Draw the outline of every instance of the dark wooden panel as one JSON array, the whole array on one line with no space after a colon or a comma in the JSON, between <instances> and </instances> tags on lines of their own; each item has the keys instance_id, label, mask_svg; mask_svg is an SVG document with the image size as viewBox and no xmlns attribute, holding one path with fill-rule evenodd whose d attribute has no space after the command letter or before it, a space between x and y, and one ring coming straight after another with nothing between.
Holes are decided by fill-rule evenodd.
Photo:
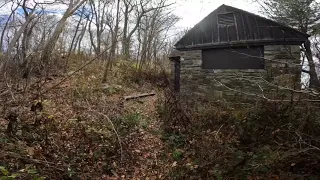
<instances>
[{"instance_id":1,"label":"dark wooden panel","mask_svg":"<svg viewBox=\"0 0 320 180\"><path fill-rule=\"evenodd\" d=\"M203 34L203 28L200 26L198 26L198 32L202 32L201 33L195 34L195 39L197 40L196 43L197 44L203 44L203 36L204 32Z\"/></svg>"},{"instance_id":2,"label":"dark wooden panel","mask_svg":"<svg viewBox=\"0 0 320 180\"><path fill-rule=\"evenodd\" d=\"M270 28L266 27L259 27L260 37L260 39L271 39L271 36L269 31L266 30Z\"/></svg>"},{"instance_id":3,"label":"dark wooden panel","mask_svg":"<svg viewBox=\"0 0 320 180\"><path fill-rule=\"evenodd\" d=\"M245 30L243 19L240 13L235 13L235 17L237 29L238 34L239 38L239 40L246 40Z\"/></svg>"},{"instance_id":4,"label":"dark wooden panel","mask_svg":"<svg viewBox=\"0 0 320 180\"><path fill-rule=\"evenodd\" d=\"M245 47L222 49L212 49L202 50L202 61L203 61L202 65L204 69L264 69L264 62L263 58L264 54L264 50L263 46L258 46L260 47Z\"/></svg>"},{"instance_id":5,"label":"dark wooden panel","mask_svg":"<svg viewBox=\"0 0 320 180\"><path fill-rule=\"evenodd\" d=\"M215 38L214 37L215 33L213 32L215 32L213 26L213 24L212 19L209 24L210 24L211 27L206 30L206 32L208 35L208 41L205 43L215 43Z\"/></svg>"},{"instance_id":6,"label":"dark wooden panel","mask_svg":"<svg viewBox=\"0 0 320 180\"><path fill-rule=\"evenodd\" d=\"M220 42L228 42L228 41L227 26L219 26L219 36Z\"/></svg>"},{"instance_id":7,"label":"dark wooden panel","mask_svg":"<svg viewBox=\"0 0 320 180\"><path fill-rule=\"evenodd\" d=\"M228 37L228 42L233 41L237 41L238 40L237 35L236 28L234 24L233 26L229 26L227 27L228 29L227 28L228 35L229 39Z\"/></svg>"},{"instance_id":8,"label":"dark wooden panel","mask_svg":"<svg viewBox=\"0 0 320 180\"><path fill-rule=\"evenodd\" d=\"M294 32L290 32L290 37L296 39L298 39L299 38L298 34Z\"/></svg>"},{"instance_id":9,"label":"dark wooden panel","mask_svg":"<svg viewBox=\"0 0 320 180\"><path fill-rule=\"evenodd\" d=\"M279 27L272 27L273 31L274 39L280 40L278 39L284 39L285 37L284 31Z\"/></svg>"},{"instance_id":10,"label":"dark wooden panel","mask_svg":"<svg viewBox=\"0 0 320 180\"><path fill-rule=\"evenodd\" d=\"M252 34L252 30L248 15L247 14L243 14L242 17L244 21L244 26L245 24L244 28L244 32L246 33L246 40L252 40L253 38Z\"/></svg>"},{"instance_id":11,"label":"dark wooden panel","mask_svg":"<svg viewBox=\"0 0 320 180\"><path fill-rule=\"evenodd\" d=\"M199 35L201 35L197 32L201 32L199 30L199 26L197 25L198 26L194 26L196 27L196 31L194 31L192 35L194 37L192 38L193 40L192 44L201 44L201 42L199 40Z\"/></svg>"},{"instance_id":12,"label":"dark wooden panel","mask_svg":"<svg viewBox=\"0 0 320 180\"><path fill-rule=\"evenodd\" d=\"M255 17L251 16L249 16L249 22L251 26L251 31L252 35L251 33L252 38L257 40L260 39L260 35L257 22L256 21Z\"/></svg>"},{"instance_id":13,"label":"dark wooden panel","mask_svg":"<svg viewBox=\"0 0 320 180\"><path fill-rule=\"evenodd\" d=\"M223 5L211 13L186 34L182 39L177 42L175 46L179 49L195 47L200 47L203 45L209 46L210 43L213 46L220 47L221 45L230 46L237 43L242 44L246 42L254 44L266 44L264 43L285 44L291 43L296 44L303 43L308 37L308 35L291 28L289 28L278 23L242 10L229 6Z\"/></svg>"},{"instance_id":14,"label":"dark wooden panel","mask_svg":"<svg viewBox=\"0 0 320 180\"><path fill-rule=\"evenodd\" d=\"M263 39L272 39L272 31L270 29L270 25L265 21L261 20L257 20L257 23L260 34L260 37L258 38Z\"/></svg>"},{"instance_id":15,"label":"dark wooden panel","mask_svg":"<svg viewBox=\"0 0 320 180\"><path fill-rule=\"evenodd\" d=\"M212 30L212 24L210 19L205 19L205 23L201 25L201 31L203 32L202 35L202 43L204 44L208 43L212 43L212 33L211 28Z\"/></svg>"},{"instance_id":16,"label":"dark wooden panel","mask_svg":"<svg viewBox=\"0 0 320 180\"><path fill-rule=\"evenodd\" d=\"M217 16L216 16L212 17L210 24L211 23L212 25L212 29L211 29L213 40L214 42L218 42L218 29L217 20Z\"/></svg>"},{"instance_id":17,"label":"dark wooden panel","mask_svg":"<svg viewBox=\"0 0 320 180\"><path fill-rule=\"evenodd\" d=\"M284 30L285 36L286 38L297 39L298 39L298 36L295 32Z\"/></svg>"}]
</instances>

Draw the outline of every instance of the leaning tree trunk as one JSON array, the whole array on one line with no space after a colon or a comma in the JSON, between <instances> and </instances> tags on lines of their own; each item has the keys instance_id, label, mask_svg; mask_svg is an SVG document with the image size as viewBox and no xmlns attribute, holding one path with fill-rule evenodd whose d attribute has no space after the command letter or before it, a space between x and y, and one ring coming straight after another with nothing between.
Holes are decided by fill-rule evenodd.
<instances>
[{"instance_id":1,"label":"leaning tree trunk","mask_svg":"<svg viewBox=\"0 0 320 180\"><path fill-rule=\"evenodd\" d=\"M7 64L7 62L9 62L11 58L11 54L14 48L18 42L20 37L27 27L27 26L32 20L34 16L33 11L32 11L26 19L24 23L20 26L19 30L15 32L13 37L8 46L7 52L4 55L4 62L1 62L0 67L0 72L4 72L3 70L6 68Z\"/></svg>"},{"instance_id":2,"label":"leaning tree trunk","mask_svg":"<svg viewBox=\"0 0 320 180\"><path fill-rule=\"evenodd\" d=\"M71 3L63 16L58 23L53 33L53 34L48 40L42 52L41 62L42 62L44 66L47 66L49 64L49 60L51 56L55 46L59 38L59 37L63 30L66 24L68 18L87 0L80 0L72 4Z\"/></svg>"},{"instance_id":3,"label":"leaning tree trunk","mask_svg":"<svg viewBox=\"0 0 320 180\"><path fill-rule=\"evenodd\" d=\"M42 53L41 62L45 64L43 65L48 65L50 57L51 57L52 52L54 49L55 45L58 40L60 35L62 32L64 28L68 17L62 17L62 18L57 25L55 30L53 34L49 39L47 42L47 43L44 48Z\"/></svg>"},{"instance_id":4,"label":"leaning tree trunk","mask_svg":"<svg viewBox=\"0 0 320 180\"><path fill-rule=\"evenodd\" d=\"M33 22L33 24L31 24L29 28L26 28L23 34L21 49L21 63L20 61L21 70L20 70L23 75L24 78L27 78L29 74L29 62L27 56L29 49L30 43L32 36L32 32L37 22Z\"/></svg>"},{"instance_id":5,"label":"leaning tree trunk","mask_svg":"<svg viewBox=\"0 0 320 180\"><path fill-rule=\"evenodd\" d=\"M78 47L78 52L76 53L80 54L81 50L81 45L84 35L86 31L87 27L89 21L87 20L85 25L83 29L82 30L81 34L79 35L79 39L78 39L76 44L78 44L77 47L78 45L77 49ZM76 47L75 48L76 50Z\"/></svg>"},{"instance_id":6,"label":"leaning tree trunk","mask_svg":"<svg viewBox=\"0 0 320 180\"><path fill-rule=\"evenodd\" d=\"M80 18L78 22L76 27L75 32L72 38L71 44L69 48L65 63L65 69L63 70L67 71L69 64L69 59L72 52L72 50L74 46L75 42L78 32L83 16L85 7L84 5L83 8L82 7Z\"/></svg>"},{"instance_id":7,"label":"leaning tree trunk","mask_svg":"<svg viewBox=\"0 0 320 180\"><path fill-rule=\"evenodd\" d=\"M3 52L3 46L4 36L7 28L9 24L11 18L14 14L16 10L18 7L18 6L13 10L12 10L8 18L7 19L7 20L2 30L0 41L0 52Z\"/></svg>"}]
</instances>

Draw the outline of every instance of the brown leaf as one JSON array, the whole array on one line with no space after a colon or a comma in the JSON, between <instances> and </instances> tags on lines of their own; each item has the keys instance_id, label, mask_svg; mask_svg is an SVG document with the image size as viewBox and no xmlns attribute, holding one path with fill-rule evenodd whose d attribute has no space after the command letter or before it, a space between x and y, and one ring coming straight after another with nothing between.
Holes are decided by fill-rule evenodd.
<instances>
[{"instance_id":1,"label":"brown leaf","mask_svg":"<svg viewBox=\"0 0 320 180\"><path fill-rule=\"evenodd\" d=\"M26 150L29 156L34 156L35 152L35 151L34 147L27 147L27 149Z\"/></svg>"},{"instance_id":2,"label":"brown leaf","mask_svg":"<svg viewBox=\"0 0 320 180\"><path fill-rule=\"evenodd\" d=\"M176 167L177 166L177 162L175 160L172 165L172 167Z\"/></svg>"}]
</instances>

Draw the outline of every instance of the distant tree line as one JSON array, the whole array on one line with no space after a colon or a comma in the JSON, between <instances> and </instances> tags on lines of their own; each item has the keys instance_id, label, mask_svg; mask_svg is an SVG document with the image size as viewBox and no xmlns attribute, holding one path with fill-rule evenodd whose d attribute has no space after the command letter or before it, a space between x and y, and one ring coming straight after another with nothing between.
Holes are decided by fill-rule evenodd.
<instances>
[{"instance_id":1,"label":"distant tree line","mask_svg":"<svg viewBox=\"0 0 320 180\"><path fill-rule=\"evenodd\" d=\"M18 0L8 0L0 2L0 11L9 12L0 18L0 64L1 72L6 72L3 70L14 69L16 73L27 76L30 72L36 58L38 72L43 75L49 72L50 66L56 62L53 58L58 54L63 54L64 67L67 69L69 63L70 55L83 53L95 56L99 56L99 59L104 61L105 69L103 81L106 81L108 72L116 59L131 60L137 63L138 68L148 67L151 62L157 62L163 60L168 54L173 45L170 36L170 31L175 24L179 19L172 11L172 4L167 0L67 0L40 1Z\"/></svg>"}]
</instances>

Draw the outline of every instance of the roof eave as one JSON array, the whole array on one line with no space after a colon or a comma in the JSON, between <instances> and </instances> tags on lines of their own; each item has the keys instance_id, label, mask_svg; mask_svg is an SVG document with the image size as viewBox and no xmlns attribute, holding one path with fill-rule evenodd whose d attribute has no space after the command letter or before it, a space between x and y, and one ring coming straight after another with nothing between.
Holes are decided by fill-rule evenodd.
<instances>
[{"instance_id":1,"label":"roof eave","mask_svg":"<svg viewBox=\"0 0 320 180\"><path fill-rule=\"evenodd\" d=\"M306 41L296 40L291 40L281 41L267 40L263 41L259 40L260 41L238 41L226 43L214 43L202 44L194 45L180 46L176 46L175 50L176 49L181 51L194 50L211 49L218 48L234 47L245 46L253 46L272 45L300 45L304 43Z\"/></svg>"}]
</instances>

